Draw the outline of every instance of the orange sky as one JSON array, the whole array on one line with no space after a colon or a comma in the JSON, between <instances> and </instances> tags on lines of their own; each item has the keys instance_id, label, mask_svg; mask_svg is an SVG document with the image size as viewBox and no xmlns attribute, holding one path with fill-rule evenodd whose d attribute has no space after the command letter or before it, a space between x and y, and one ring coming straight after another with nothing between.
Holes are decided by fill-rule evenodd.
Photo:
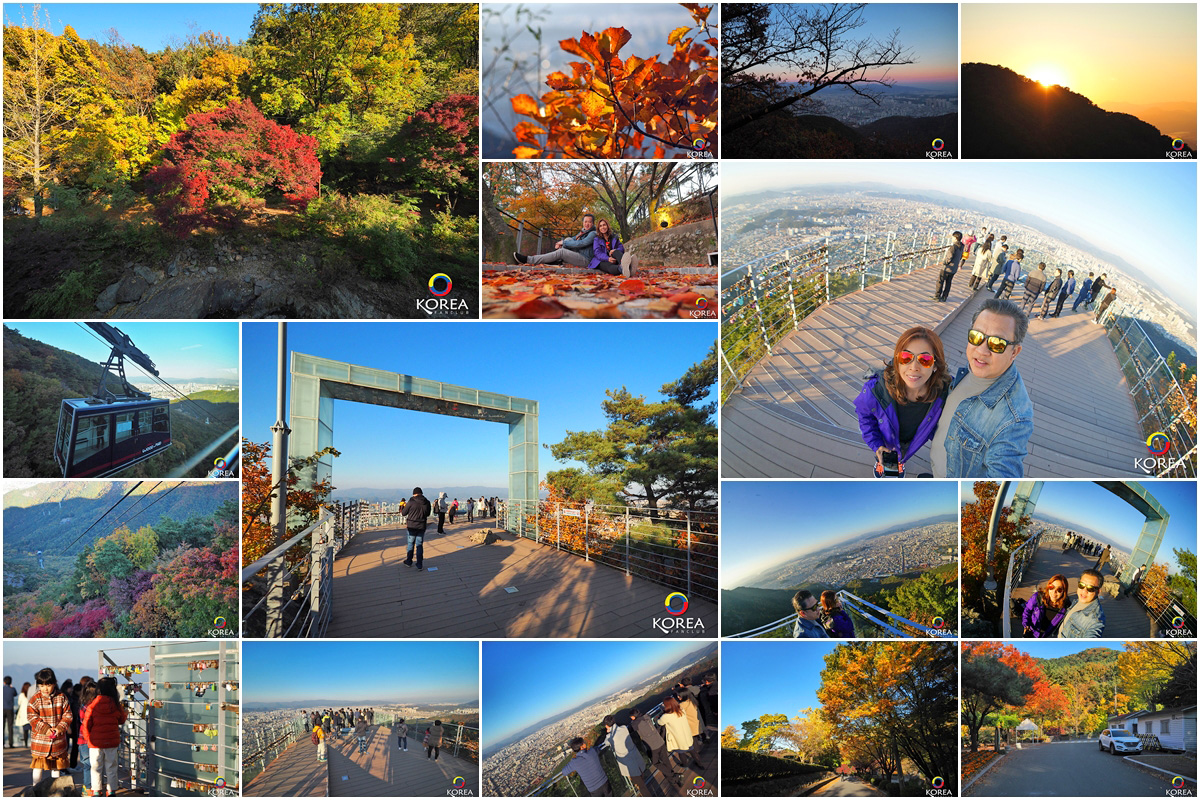
<instances>
[{"instance_id":1,"label":"orange sky","mask_svg":"<svg viewBox=\"0 0 1200 800\"><path fill-rule=\"evenodd\" d=\"M1196 101L1196 4L986 4L962 3L961 8L961 61L997 64L1036 79L1043 73L1105 108L1106 103L1167 103Z\"/></svg>"}]
</instances>

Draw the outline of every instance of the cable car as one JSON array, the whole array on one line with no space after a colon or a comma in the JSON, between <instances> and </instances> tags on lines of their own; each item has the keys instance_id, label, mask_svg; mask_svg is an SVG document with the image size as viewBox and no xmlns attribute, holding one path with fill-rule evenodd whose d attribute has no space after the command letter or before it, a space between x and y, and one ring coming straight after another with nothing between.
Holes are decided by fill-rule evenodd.
<instances>
[{"instance_id":1,"label":"cable car","mask_svg":"<svg viewBox=\"0 0 1200 800\"><path fill-rule=\"evenodd\" d=\"M67 398L62 401L53 457L66 478L85 477L106 477L126 469L157 454L171 445L170 403L168 399L154 398L130 385L125 376L123 359L127 356L157 377L159 371L146 355L133 345L129 337L111 325L91 322L87 324L113 346L94 395L86 398ZM120 394L110 391L105 383L113 369L121 384Z\"/></svg>"}]
</instances>

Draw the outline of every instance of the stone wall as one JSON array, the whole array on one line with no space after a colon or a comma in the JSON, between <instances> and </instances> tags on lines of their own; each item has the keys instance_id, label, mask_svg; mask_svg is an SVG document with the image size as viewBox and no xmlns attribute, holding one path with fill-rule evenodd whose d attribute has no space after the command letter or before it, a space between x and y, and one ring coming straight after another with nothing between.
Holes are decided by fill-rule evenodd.
<instances>
[{"instance_id":1,"label":"stone wall","mask_svg":"<svg viewBox=\"0 0 1200 800\"><path fill-rule=\"evenodd\" d=\"M716 250L716 229L712 218L659 230L632 240L627 244L627 249L637 255L643 265L677 267L704 265L708 264L708 253Z\"/></svg>"}]
</instances>

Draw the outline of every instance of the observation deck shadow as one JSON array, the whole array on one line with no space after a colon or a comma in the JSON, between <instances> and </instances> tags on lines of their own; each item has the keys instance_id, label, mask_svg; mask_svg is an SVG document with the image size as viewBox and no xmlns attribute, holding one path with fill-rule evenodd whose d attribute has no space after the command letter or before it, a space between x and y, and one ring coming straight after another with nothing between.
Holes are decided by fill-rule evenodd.
<instances>
[{"instance_id":1,"label":"observation deck shadow","mask_svg":"<svg viewBox=\"0 0 1200 800\"><path fill-rule=\"evenodd\" d=\"M266 769L250 781L243 789L242 796L253 797L325 797L328 790L329 763L317 762L317 746L312 744L310 739L303 738L291 744L267 765Z\"/></svg>"},{"instance_id":2,"label":"observation deck shadow","mask_svg":"<svg viewBox=\"0 0 1200 800\"><path fill-rule=\"evenodd\" d=\"M333 612L327 636L341 638L406 637L618 637L637 638L688 635L705 636L716 630L716 604L690 599L688 615L701 618L703 629L667 632L653 628L652 618L664 616L664 600L673 589L641 578L625 575L624 571L501 531L497 542L487 545L471 542L470 533L492 528L490 522L457 523L438 535L433 525L425 538L425 572L403 566L408 537L404 528L369 529L360 534L340 552L333 569Z\"/></svg>"}]
</instances>

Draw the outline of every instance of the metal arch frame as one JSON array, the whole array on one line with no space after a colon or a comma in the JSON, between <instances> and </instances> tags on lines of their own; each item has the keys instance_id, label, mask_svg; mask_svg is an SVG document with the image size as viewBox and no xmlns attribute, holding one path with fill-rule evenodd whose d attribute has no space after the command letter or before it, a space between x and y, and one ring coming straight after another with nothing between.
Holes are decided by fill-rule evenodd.
<instances>
[{"instance_id":1,"label":"metal arch frame","mask_svg":"<svg viewBox=\"0 0 1200 800\"><path fill-rule=\"evenodd\" d=\"M303 458L334 444L334 400L342 400L509 424L509 500L536 501L538 497L538 423L539 403L534 401L332 360L293 351L291 357L290 455ZM325 455L316 465L301 472L299 476L301 485L308 486L333 477L333 459Z\"/></svg>"}]
</instances>

